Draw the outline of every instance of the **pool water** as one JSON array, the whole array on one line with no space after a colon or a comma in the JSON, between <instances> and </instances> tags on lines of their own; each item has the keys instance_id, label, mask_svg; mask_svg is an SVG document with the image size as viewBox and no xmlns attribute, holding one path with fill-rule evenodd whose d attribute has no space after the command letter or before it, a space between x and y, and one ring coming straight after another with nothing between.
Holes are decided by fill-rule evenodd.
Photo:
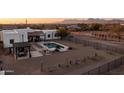
<instances>
[{"instance_id":1,"label":"pool water","mask_svg":"<svg viewBox=\"0 0 124 93\"><path fill-rule=\"evenodd\" d=\"M54 43L45 43L44 45L48 47L49 48L64 48L64 47Z\"/></svg>"}]
</instances>

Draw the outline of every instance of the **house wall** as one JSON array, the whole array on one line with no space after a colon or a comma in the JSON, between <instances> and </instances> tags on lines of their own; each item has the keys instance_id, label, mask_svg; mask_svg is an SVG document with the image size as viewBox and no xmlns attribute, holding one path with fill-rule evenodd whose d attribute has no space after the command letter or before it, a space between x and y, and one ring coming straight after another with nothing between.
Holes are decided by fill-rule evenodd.
<instances>
[{"instance_id":1,"label":"house wall","mask_svg":"<svg viewBox=\"0 0 124 93\"><path fill-rule=\"evenodd\" d=\"M19 42L19 38L17 37L19 37L17 33L13 33L9 34L7 33L3 33L3 42L4 48L12 47L12 44L10 44L10 40L13 39L14 39L14 42Z\"/></svg>"},{"instance_id":2,"label":"house wall","mask_svg":"<svg viewBox=\"0 0 124 93\"><path fill-rule=\"evenodd\" d=\"M19 42L28 42L28 37L27 32L19 32L18 34L19 38L18 36L19 39Z\"/></svg>"},{"instance_id":3,"label":"house wall","mask_svg":"<svg viewBox=\"0 0 124 93\"><path fill-rule=\"evenodd\" d=\"M59 39L61 37L55 36L57 32L57 31L52 30L54 31L45 31L47 32L44 31L45 36L45 40L50 40L55 39Z\"/></svg>"},{"instance_id":4,"label":"house wall","mask_svg":"<svg viewBox=\"0 0 124 93\"><path fill-rule=\"evenodd\" d=\"M31 32L24 29L16 29L14 30L10 30L6 31L8 30L2 31L2 35L1 33L0 37L1 35L0 40L4 41L3 42L4 47L3 45L4 48L12 47L12 44L10 44L10 40L13 39L14 39L14 42L28 42L28 32ZM45 35L45 39L44 36L42 36L40 37L44 39L42 40L49 40L58 39L61 37L56 36L57 31L55 30L42 30L42 31Z\"/></svg>"},{"instance_id":5,"label":"house wall","mask_svg":"<svg viewBox=\"0 0 124 93\"><path fill-rule=\"evenodd\" d=\"M54 38L53 37L52 32L45 32L45 38L46 40L50 40Z\"/></svg>"},{"instance_id":6,"label":"house wall","mask_svg":"<svg viewBox=\"0 0 124 93\"><path fill-rule=\"evenodd\" d=\"M14 39L14 42L27 42L28 41L27 34L26 32L21 32L23 33L14 32L16 33L3 33L3 43L4 47L3 45L4 48L12 47L12 44L10 44L10 40L13 39ZM23 36L22 37L22 35L23 35Z\"/></svg>"},{"instance_id":7,"label":"house wall","mask_svg":"<svg viewBox=\"0 0 124 93\"><path fill-rule=\"evenodd\" d=\"M53 39L60 39L60 37L59 36L55 36L57 32L55 32L57 31L53 32Z\"/></svg>"}]
</instances>

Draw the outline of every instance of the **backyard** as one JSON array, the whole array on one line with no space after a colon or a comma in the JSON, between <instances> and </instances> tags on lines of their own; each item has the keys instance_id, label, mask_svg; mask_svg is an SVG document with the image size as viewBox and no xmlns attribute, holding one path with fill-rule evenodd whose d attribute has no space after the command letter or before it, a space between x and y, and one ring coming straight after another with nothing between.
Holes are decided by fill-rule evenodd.
<instances>
[{"instance_id":1,"label":"backyard","mask_svg":"<svg viewBox=\"0 0 124 93\"><path fill-rule=\"evenodd\" d=\"M83 68L89 66L95 65L101 62L101 63L114 59L114 58L119 56L121 55L113 52L112 52L104 50L96 49L92 47L86 46L80 43L76 43L71 41L63 40L58 40L54 41L63 44L67 46L72 47L72 49L64 52L57 52L49 53L48 55L44 55L42 52L42 46L41 48L36 44L32 44L32 51L37 51L37 50L41 52L42 56L33 57L28 59L18 60L15 59L12 54L7 54L3 51L0 56L2 61L3 61L4 65L4 69L7 70L12 70L13 72L12 74L67 74L69 72L75 71L77 69ZM37 48L39 49L35 50L37 46ZM35 49L34 47L35 45ZM8 73L10 74L12 73Z\"/></svg>"}]
</instances>

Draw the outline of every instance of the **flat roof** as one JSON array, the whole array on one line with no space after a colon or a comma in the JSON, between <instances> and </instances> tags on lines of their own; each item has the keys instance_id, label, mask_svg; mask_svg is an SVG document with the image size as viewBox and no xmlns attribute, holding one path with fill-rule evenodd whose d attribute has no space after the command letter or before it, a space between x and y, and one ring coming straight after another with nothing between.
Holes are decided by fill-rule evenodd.
<instances>
[{"instance_id":1,"label":"flat roof","mask_svg":"<svg viewBox=\"0 0 124 93\"><path fill-rule=\"evenodd\" d=\"M34 32L34 30L32 29L13 29L16 31L20 33L21 32Z\"/></svg>"},{"instance_id":2,"label":"flat roof","mask_svg":"<svg viewBox=\"0 0 124 93\"><path fill-rule=\"evenodd\" d=\"M27 29L19 29L7 30L2 30L2 32L10 34L11 33L22 33L20 32L24 33L22 32L33 33L42 33L40 34L50 32L56 32L58 30L54 29L49 29L45 30L35 29L25 28Z\"/></svg>"},{"instance_id":3,"label":"flat roof","mask_svg":"<svg viewBox=\"0 0 124 93\"><path fill-rule=\"evenodd\" d=\"M44 33L41 31L38 32L38 31L35 32L28 32L28 36L41 36L42 35L43 37Z\"/></svg>"},{"instance_id":4,"label":"flat roof","mask_svg":"<svg viewBox=\"0 0 124 93\"><path fill-rule=\"evenodd\" d=\"M3 33L9 33L7 34L14 33L19 33L13 30L2 30Z\"/></svg>"},{"instance_id":5,"label":"flat roof","mask_svg":"<svg viewBox=\"0 0 124 93\"><path fill-rule=\"evenodd\" d=\"M52 30L46 29L48 30L42 30L43 33L48 32L56 32L58 30L54 29Z\"/></svg>"},{"instance_id":6,"label":"flat roof","mask_svg":"<svg viewBox=\"0 0 124 93\"><path fill-rule=\"evenodd\" d=\"M13 47L30 47L32 45L28 42L17 42L13 44Z\"/></svg>"}]
</instances>

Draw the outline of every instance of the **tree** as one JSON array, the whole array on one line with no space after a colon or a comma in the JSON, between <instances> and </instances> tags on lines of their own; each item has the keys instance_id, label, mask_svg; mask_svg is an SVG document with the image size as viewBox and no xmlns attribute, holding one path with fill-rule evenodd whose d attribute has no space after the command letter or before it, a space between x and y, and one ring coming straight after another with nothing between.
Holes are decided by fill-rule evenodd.
<instances>
[{"instance_id":1,"label":"tree","mask_svg":"<svg viewBox=\"0 0 124 93\"><path fill-rule=\"evenodd\" d=\"M109 32L110 30L111 35L115 34L117 37L120 42L121 37L121 33L123 29L123 27L119 24L113 24L110 29Z\"/></svg>"},{"instance_id":2,"label":"tree","mask_svg":"<svg viewBox=\"0 0 124 93\"><path fill-rule=\"evenodd\" d=\"M41 30L45 28L44 24L33 24L29 27L32 29L41 29Z\"/></svg>"},{"instance_id":3,"label":"tree","mask_svg":"<svg viewBox=\"0 0 124 93\"><path fill-rule=\"evenodd\" d=\"M67 28L63 27L59 27L58 30L57 35L61 37L61 39L63 39L69 35L70 33Z\"/></svg>"},{"instance_id":4,"label":"tree","mask_svg":"<svg viewBox=\"0 0 124 93\"><path fill-rule=\"evenodd\" d=\"M94 23L92 24L91 25L90 30L98 31L102 30L102 24Z\"/></svg>"},{"instance_id":5,"label":"tree","mask_svg":"<svg viewBox=\"0 0 124 93\"><path fill-rule=\"evenodd\" d=\"M122 31L123 33L124 29L124 25L120 25L120 31Z\"/></svg>"},{"instance_id":6,"label":"tree","mask_svg":"<svg viewBox=\"0 0 124 93\"><path fill-rule=\"evenodd\" d=\"M89 25L87 24L81 23L83 24L78 24L78 25L81 29L79 30L84 31L90 30L89 29Z\"/></svg>"}]
</instances>

